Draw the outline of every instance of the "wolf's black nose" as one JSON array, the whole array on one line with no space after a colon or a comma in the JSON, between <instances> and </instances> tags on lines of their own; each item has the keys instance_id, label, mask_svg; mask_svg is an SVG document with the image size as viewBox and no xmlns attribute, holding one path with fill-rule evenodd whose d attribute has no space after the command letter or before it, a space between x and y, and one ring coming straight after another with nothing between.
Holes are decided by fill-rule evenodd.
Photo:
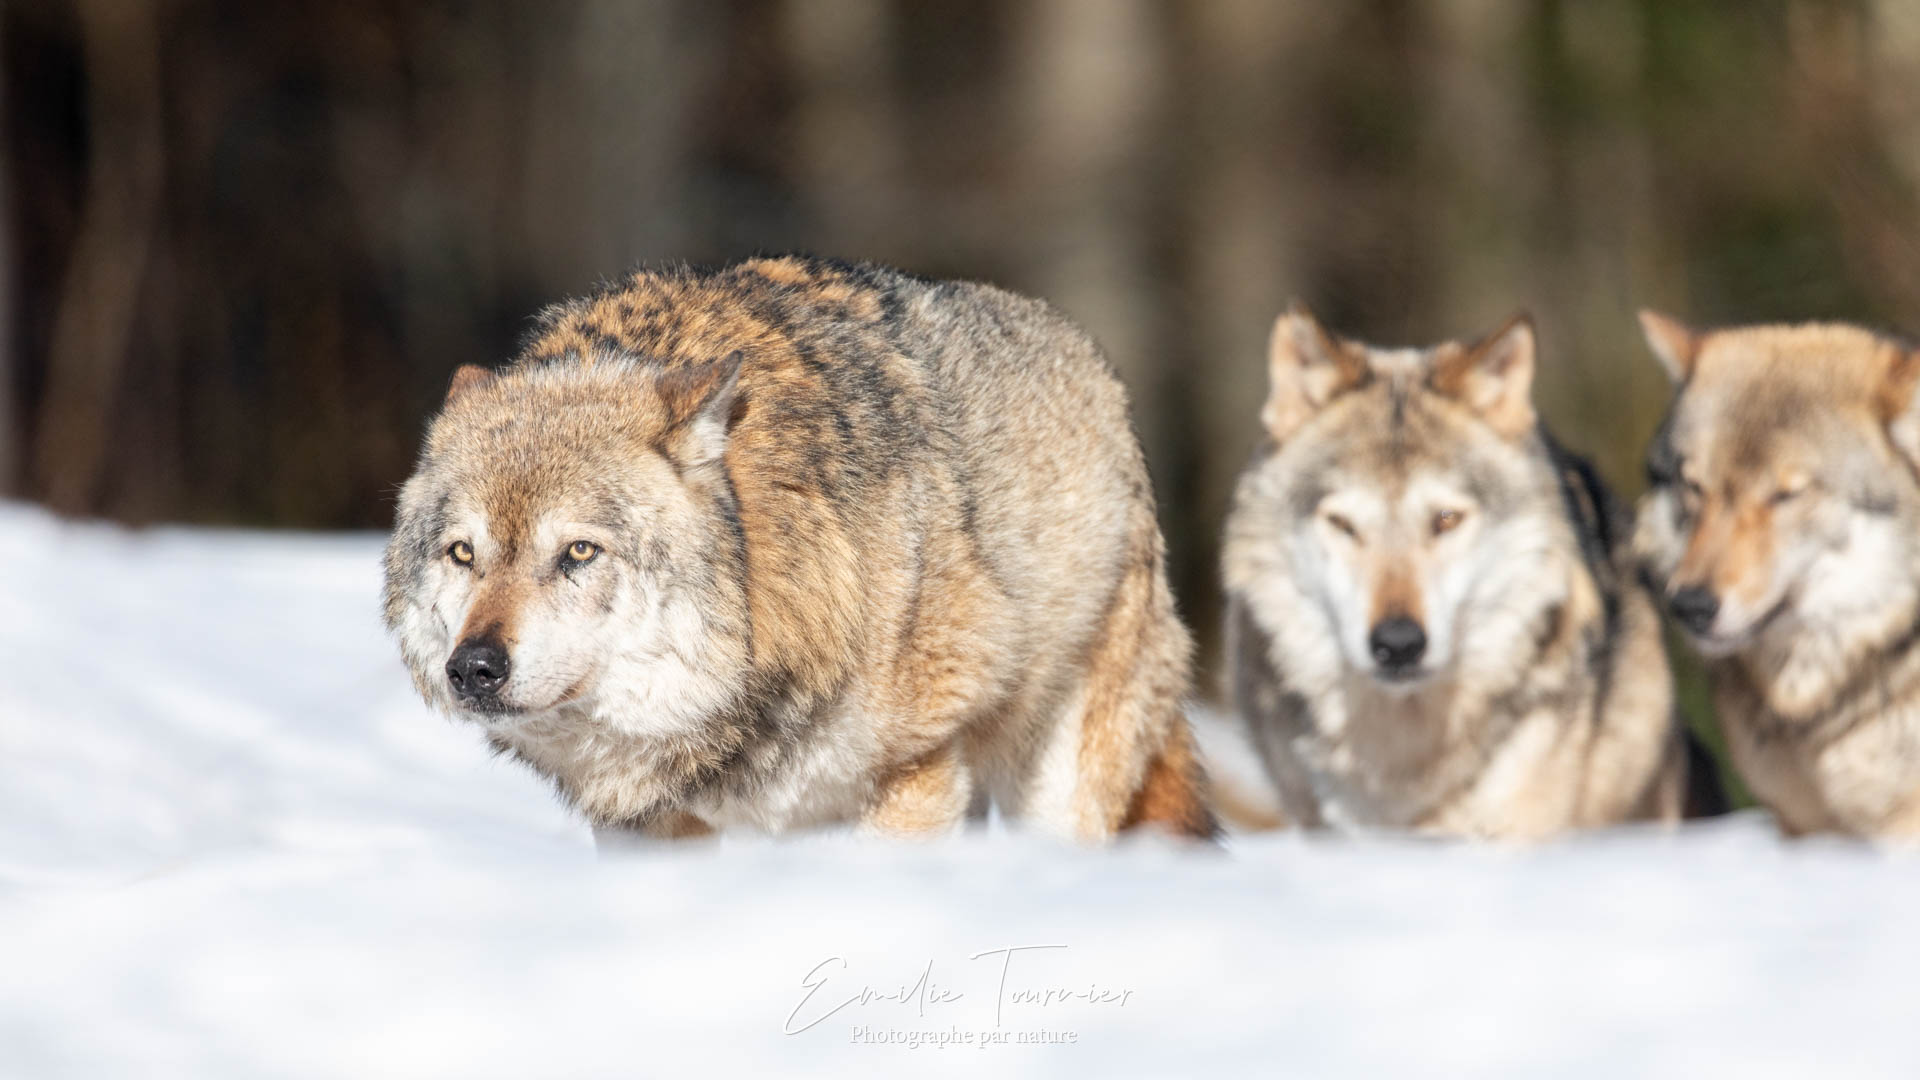
<instances>
[{"instance_id":1,"label":"wolf's black nose","mask_svg":"<svg viewBox=\"0 0 1920 1080\"><path fill-rule=\"evenodd\" d=\"M1397 671L1409 668L1419 661L1427 645L1427 637L1421 624L1410 617L1396 616L1381 621L1372 628L1369 638L1369 648L1374 659L1384 670Z\"/></svg>"},{"instance_id":2,"label":"wolf's black nose","mask_svg":"<svg viewBox=\"0 0 1920 1080\"><path fill-rule=\"evenodd\" d=\"M464 642L453 653L446 666L449 682L457 694L464 698L490 697L496 694L510 675L510 663L507 651L498 643L489 639Z\"/></svg>"},{"instance_id":3,"label":"wolf's black nose","mask_svg":"<svg viewBox=\"0 0 1920 1080\"><path fill-rule=\"evenodd\" d=\"M1714 623L1720 604L1716 595L1704 586L1687 586L1673 594L1669 602L1670 609L1676 620L1694 634L1706 634Z\"/></svg>"}]
</instances>

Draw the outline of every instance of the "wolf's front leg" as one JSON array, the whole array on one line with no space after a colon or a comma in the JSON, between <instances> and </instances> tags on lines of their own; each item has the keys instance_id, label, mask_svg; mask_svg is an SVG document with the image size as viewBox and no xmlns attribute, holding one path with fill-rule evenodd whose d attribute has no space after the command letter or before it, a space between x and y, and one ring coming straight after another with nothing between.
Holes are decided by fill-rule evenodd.
<instances>
[{"instance_id":1,"label":"wolf's front leg","mask_svg":"<svg viewBox=\"0 0 1920 1080\"><path fill-rule=\"evenodd\" d=\"M606 825L596 824L592 827L596 848L602 854L646 849L677 841L705 839L714 835L714 830L702 820L688 813L675 811L643 822Z\"/></svg>"},{"instance_id":2,"label":"wolf's front leg","mask_svg":"<svg viewBox=\"0 0 1920 1080\"><path fill-rule=\"evenodd\" d=\"M861 817L860 830L881 835L911 837L932 837L957 831L966 819L973 796L973 778L956 745L950 744L889 773L880 781L873 800Z\"/></svg>"}]
</instances>

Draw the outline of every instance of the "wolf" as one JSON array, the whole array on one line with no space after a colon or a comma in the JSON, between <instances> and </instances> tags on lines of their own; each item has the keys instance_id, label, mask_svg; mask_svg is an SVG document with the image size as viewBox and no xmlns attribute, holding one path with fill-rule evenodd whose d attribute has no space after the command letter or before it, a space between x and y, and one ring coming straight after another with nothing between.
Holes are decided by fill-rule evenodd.
<instances>
[{"instance_id":1,"label":"wolf","mask_svg":"<svg viewBox=\"0 0 1920 1080\"><path fill-rule=\"evenodd\" d=\"M1655 311L1640 315L1645 338L1678 389L1646 456L1648 483L1633 544L1641 568L1708 669L1716 710L1734 766L1787 833L1832 832L1887 838L1920 836L1920 465L1920 356L1912 346L1860 327L1830 323L1746 326L1701 332Z\"/></svg>"},{"instance_id":2,"label":"wolf","mask_svg":"<svg viewBox=\"0 0 1920 1080\"><path fill-rule=\"evenodd\" d=\"M878 266L787 255L711 269L654 268L552 309L507 369L460 368L402 493L385 564L385 616L422 698L480 726L493 747L548 777L606 841L692 837L731 827L774 833L838 823L886 835L932 835L955 827L984 802L1047 832L1095 844L1136 825L1204 838L1214 830L1182 701L1189 684L1191 642L1174 609L1148 476L1122 386L1093 340L1051 306L985 285L927 280Z\"/></svg>"},{"instance_id":3,"label":"wolf","mask_svg":"<svg viewBox=\"0 0 1920 1080\"><path fill-rule=\"evenodd\" d=\"M1533 324L1522 315L1475 343L1448 342L1424 349L1381 349L1334 336L1297 304L1274 325L1269 348L1270 391L1261 416L1266 438L1237 484L1222 551L1233 698L1277 788L1288 823L1305 828L1389 828L1460 837L1523 840L1633 819L1677 820L1688 806L1689 754L1676 718L1658 611L1625 571L1623 513L1590 465L1566 451L1542 428L1529 398L1537 352Z\"/></svg>"}]
</instances>

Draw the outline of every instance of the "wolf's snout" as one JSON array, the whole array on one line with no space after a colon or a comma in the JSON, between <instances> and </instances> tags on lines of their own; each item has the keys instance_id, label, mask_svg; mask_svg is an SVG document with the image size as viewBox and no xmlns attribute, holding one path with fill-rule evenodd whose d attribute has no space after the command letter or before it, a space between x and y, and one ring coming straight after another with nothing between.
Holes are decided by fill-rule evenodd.
<instances>
[{"instance_id":1,"label":"wolf's snout","mask_svg":"<svg viewBox=\"0 0 1920 1080\"><path fill-rule=\"evenodd\" d=\"M468 699L494 696L507 679L511 669L508 652L496 641L484 640L464 642L455 650L446 666L449 682L457 694Z\"/></svg>"},{"instance_id":2,"label":"wolf's snout","mask_svg":"<svg viewBox=\"0 0 1920 1080\"><path fill-rule=\"evenodd\" d=\"M1428 641L1422 625L1411 617L1395 616L1381 621L1373 627L1369 636L1369 647L1371 654L1380 667L1390 673L1402 673L1416 665L1424 654Z\"/></svg>"},{"instance_id":3,"label":"wolf's snout","mask_svg":"<svg viewBox=\"0 0 1920 1080\"><path fill-rule=\"evenodd\" d=\"M1704 635L1709 632L1719 611L1720 601L1711 590L1703 586L1694 585L1681 588L1670 597L1669 606L1674 617L1684 628L1697 635Z\"/></svg>"}]
</instances>

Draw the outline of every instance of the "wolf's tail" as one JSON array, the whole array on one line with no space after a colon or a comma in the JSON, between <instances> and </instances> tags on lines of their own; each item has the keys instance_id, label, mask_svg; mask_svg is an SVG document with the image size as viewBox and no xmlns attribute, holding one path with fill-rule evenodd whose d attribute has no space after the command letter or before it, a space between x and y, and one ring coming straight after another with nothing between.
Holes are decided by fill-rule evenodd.
<instances>
[{"instance_id":1,"label":"wolf's tail","mask_svg":"<svg viewBox=\"0 0 1920 1080\"><path fill-rule=\"evenodd\" d=\"M1174 835L1205 841L1218 841L1220 823L1206 800L1207 780L1185 717L1181 716L1171 728L1164 743L1148 762L1144 779L1119 827L1124 830L1148 826L1158 827Z\"/></svg>"},{"instance_id":2,"label":"wolf's tail","mask_svg":"<svg viewBox=\"0 0 1920 1080\"><path fill-rule=\"evenodd\" d=\"M1209 799L1215 815L1223 824L1238 832L1259 832L1285 828L1287 824L1274 799L1266 793L1254 790L1240 778L1209 773Z\"/></svg>"}]
</instances>

